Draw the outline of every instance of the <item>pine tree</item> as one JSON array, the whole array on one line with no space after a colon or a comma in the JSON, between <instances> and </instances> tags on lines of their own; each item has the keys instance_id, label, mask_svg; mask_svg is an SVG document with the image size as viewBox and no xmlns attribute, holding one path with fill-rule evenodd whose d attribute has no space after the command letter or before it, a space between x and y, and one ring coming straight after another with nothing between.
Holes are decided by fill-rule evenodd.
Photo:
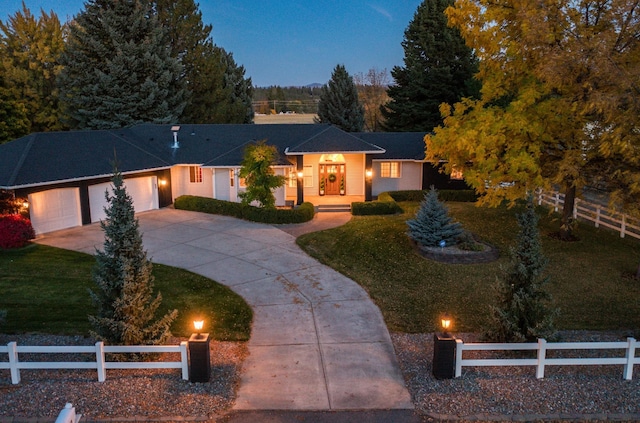
<instances>
[{"instance_id":1,"label":"pine tree","mask_svg":"<svg viewBox=\"0 0 640 423\"><path fill-rule=\"evenodd\" d=\"M322 87L318 108L318 114L317 123L330 123L348 132L362 132L364 125L364 109L359 101L357 88L352 77L348 73L343 65L337 65L332 73L330 81Z\"/></svg>"},{"instance_id":2,"label":"pine tree","mask_svg":"<svg viewBox=\"0 0 640 423\"><path fill-rule=\"evenodd\" d=\"M539 338L553 338L555 331L553 322L558 310L552 310L547 306L552 297L544 290L544 286L549 280L548 276L544 276L544 270L548 260L542 255L539 232L537 227L538 219L531 195L528 200L526 210L517 216L520 231L517 238L517 246L511 251L512 261L499 282L498 291L497 305L491 307L491 320L486 331L486 337L492 341L501 342L516 342L533 341Z\"/></svg>"},{"instance_id":3,"label":"pine tree","mask_svg":"<svg viewBox=\"0 0 640 423\"><path fill-rule=\"evenodd\" d=\"M0 144L10 141L28 134L30 131L30 123L24 105L11 96L3 85L2 79L0 76Z\"/></svg>"},{"instance_id":4,"label":"pine tree","mask_svg":"<svg viewBox=\"0 0 640 423\"><path fill-rule=\"evenodd\" d=\"M246 79L244 66L238 66L233 59L232 55L213 43L211 36L212 25L204 25L199 5L192 0L151 0L161 24L166 30L172 57L177 58L184 67L185 78L188 82L188 101L181 117L181 121L192 123L253 123L253 114L252 104L253 89L250 77Z\"/></svg>"},{"instance_id":5,"label":"pine tree","mask_svg":"<svg viewBox=\"0 0 640 423\"><path fill-rule=\"evenodd\" d=\"M273 193L274 189L285 184L285 177L281 175L275 175L272 166L275 162L278 154L277 149L273 146L267 145L264 139L254 144L248 145L245 150L239 177L245 178L246 182L246 191L240 194L243 204L249 204L256 200L264 208L275 208L275 197Z\"/></svg>"},{"instance_id":6,"label":"pine tree","mask_svg":"<svg viewBox=\"0 0 640 423\"><path fill-rule=\"evenodd\" d=\"M54 131L65 129L61 119L62 113L58 98L56 78L61 70L59 59L64 47L63 28L55 12L48 14L41 10L41 17L36 18L24 4L22 10L9 17L6 23L0 21L0 77L6 90L5 95L17 102L25 111L30 127L27 131L37 132Z\"/></svg>"},{"instance_id":7,"label":"pine tree","mask_svg":"<svg viewBox=\"0 0 640 423\"><path fill-rule=\"evenodd\" d=\"M477 72L477 61L471 49L467 47L458 30L448 26L447 18L444 13L445 9L453 4L454 0L424 0L418 7L413 19L405 31L402 44L404 51L404 66L395 66L391 72L395 84L389 87L388 94L391 99L382 109L382 113L385 118L384 128L389 131L430 131L443 123L439 108L442 103L453 104L457 102L463 97L476 97L480 88L473 75Z\"/></svg>"},{"instance_id":8,"label":"pine tree","mask_svg":"<svg viewBox=\"0 0 640 423\"><path fill-rule=\"evenodd\" d=\"M70 25L70 32L66 49L61 58L64 67L59 78L61 97L71 118L70 124L75 128L104 129L124 127L143 122L170 123L178 121L185 105L185 83L182 66L177 59L171 57L164 28L160 25L148 2L141 0L90 0L85 3L85 9L78 14Z\"/></svg>"},{"instance_id":9,"label":"pine tree","mask_svg":"<svg viewBox=\"0 0 640 423\"><path fill-rule=\"evenodd\" d=\"M456 245L463 232L461 224L455 221L448 215L448 211L446 205L438 200L438 194L434 187L431 187L430 191L427 193L418 210L415 218L407 221L409 229L408 236L422 247L439 247L442 240L446 246L451 246Z\"/></svg>"},{"instance_id":10,"label":"pine tree","mask_svg":"<svg viewBox=\"0 0 640 423\"><path fill-rule=\"evenodd\" d=\"M113 185L113 194L105 193L108 205L105 209L106 219L100 223L105 234L104 251L96 251L96 264L93 271L93 278L98 288L89 292L97 311L96 315L88 316L93 328L92 336L111 344L131 345L144 344L156 345L164 343L170 335L169 327L177 316L177 309L154 321L156 313L162 301L160 293L153 298L153 285L152 264L144 251L138 221L134 216L133 201L124 188L122 175L116 170L112 179Z\"/></svg>"}]
</instances>

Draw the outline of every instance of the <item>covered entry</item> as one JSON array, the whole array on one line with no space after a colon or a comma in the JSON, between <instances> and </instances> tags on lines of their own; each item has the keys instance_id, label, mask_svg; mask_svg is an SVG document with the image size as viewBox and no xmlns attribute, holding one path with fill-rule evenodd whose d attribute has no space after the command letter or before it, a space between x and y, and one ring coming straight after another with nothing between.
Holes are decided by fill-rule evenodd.
<instances>
[{"instance_id":1,"label":"covered entry","mask_svg":"<svg viewBox=\"0 0 640 423\"><path fill-rule=\"evenodd\" d=\"M346 163L343 154L324 154L320 156L319 169L319 195L345 195L346 191L346 183L347 179L346 170Z\"/></svg>"}]
</instances>

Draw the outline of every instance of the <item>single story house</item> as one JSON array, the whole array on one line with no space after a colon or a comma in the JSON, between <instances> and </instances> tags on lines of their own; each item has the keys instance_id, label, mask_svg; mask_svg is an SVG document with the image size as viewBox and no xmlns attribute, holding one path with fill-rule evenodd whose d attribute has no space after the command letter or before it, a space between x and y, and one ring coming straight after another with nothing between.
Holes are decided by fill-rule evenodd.
<instances>
[{"instance_id":1,"label":"single story house","mask_svg":"<svg viewBox=\"0 0 640 423\"><path fill-rule=\"evenodd\" d=\"M322 124L266 125L185 125L141 124L132 127L112 130L102 130L35 133L0 146L0 189L11 190L16 197L28 201L30 217L37 234L99 221L104 218L105 190L109 187L115 161L125 178L125 185L137 212L169 206L179 195L196 195L231 201L239 201L238 193L245 188L239 173L245 147L250 143L263 140L277 148L280 154L274 166L275 172L288 178L286 184L275 191L277 205L300 204L305 200L317 204L349 204L354 201L370 201L383 191L422 189L433 185L437 188L466 188L463 180L452 180L424 159L424 133L347 133L334 126Z\"/></svg>"}]
</instances>

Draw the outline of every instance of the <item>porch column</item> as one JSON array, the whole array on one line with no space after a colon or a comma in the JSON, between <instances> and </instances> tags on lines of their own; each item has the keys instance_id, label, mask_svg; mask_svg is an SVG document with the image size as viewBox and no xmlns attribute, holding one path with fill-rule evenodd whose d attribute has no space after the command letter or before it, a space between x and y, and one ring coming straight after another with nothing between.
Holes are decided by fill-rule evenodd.
<instances>
[{"instance_id":1,"label":"porch column","mask_svg":"<svg viewBox=\"0 0 640 423\"><path fill-rule=\"evenodd\" d=\"M365 201L372 201L372 184L373 176L368 176L372 170L372 155L366 153L365 158Z\"/></svg>"},{"instance_id":2,"label":"porch column","mask_svg":"<svg viewBox=\"0 0 640 423\"><path fill-rule=\"evenodd\" d=\"M304 201L304 176L300 177L300 174L304 175L304 167L303 162L304 156L299 154L296 158L296 162L297 168L296 166L297 195L297 199L296 204L301 205Z\"/></svg>"}]
</instances>

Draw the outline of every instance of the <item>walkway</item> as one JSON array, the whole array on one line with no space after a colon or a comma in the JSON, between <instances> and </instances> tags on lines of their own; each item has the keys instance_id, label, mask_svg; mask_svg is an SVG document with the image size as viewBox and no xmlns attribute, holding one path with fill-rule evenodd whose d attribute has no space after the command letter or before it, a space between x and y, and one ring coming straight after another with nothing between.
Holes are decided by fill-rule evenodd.
<instances>
[{"instance_id":1,"label":"walkway","mask_svg":"<svg viewBox=\"0 0 640 423\"><path fill-rule=\"evenodd\" d=\"M259 224L222 216L167 209L138 214L145 247L154 262L187 269L229 286L252 306L254 313L252 335L248 345L250 354L244 363L241 381L234 410L328 410L413 409L412 404L397 363L390 337L380 312L362 288L351 280L307 256L295 243L295 237L271 225ZM98 224L51 233L39 238L36 242L93 254L103 244L103 234ZM312 221L309 228L329 227L324 214L321 219ZM282 227L290 232L298 234L306 231L302 225Z\"/></svg>"}]
</instances>

